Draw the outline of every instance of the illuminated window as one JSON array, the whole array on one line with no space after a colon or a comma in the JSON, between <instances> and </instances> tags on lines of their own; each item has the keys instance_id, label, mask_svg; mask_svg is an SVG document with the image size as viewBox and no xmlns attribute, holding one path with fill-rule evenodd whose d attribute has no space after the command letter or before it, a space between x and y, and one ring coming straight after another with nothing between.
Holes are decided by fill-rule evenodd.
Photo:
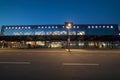
<instances>
[{"instance_id":1,"label":"illuminated window","mask_svg":"<svg viewBox=\"0 0 120 80\"><path fill-rule=\"evenodd\" d=\"M42 28L44 28L43 25Z\"/></svg>"},{"instance_id":2,"label":"illuminated window","mask_svg":"<svg viewBox=\"0 0 120 80\"><path fill-rule=\"evenodd\" d=\"M54 28L54 26L51 27Z\"/></svg>"},{"instance_id":3,"label":"illuminated window","mask_svg":"<svg viewBox=\"0 0 120 80\"><path fill-rule=\"evenodd\" d=\"M34 35L44 35L46 33L43 31L39 31L34 33L36 34Z\"/></svg>"},{"instance_id":4,"label":"illuminated window","mask_svg":"<svg viewBox=\"0 0 120 80\"><path fill-rule=\"evenodd\" d=\"M101 26L98 27L101 28Z\"/></svg>"},{"instance_id":5,"label":"illuminated window","mask_svg":"<svg viewBox=\"0 0 120 80\"><path fill-rule=\"evenodd\" d=\"M17 27L14 28L17 29Z\"/></svg>"},{"instance_id":6,"label":"illuminated window","mask_svg":"<svg viewBox=\"0 0 120 80\"><path fill-rule=\"evenodd\" d=\"M37 27L40 28L40 27L41 26Z\"/></svg>"},{"instance_id":7,"label":"illuminated window","mask_svg":"<svg viewBox=\"0 0 120 80\"><path fill-rule=\"evenodd\" d=\"M25 32L24 35L31 35L31 32Z\"/></svg>"},{"instance_id":8,"label":"illuminated window","mask_svg":"<svg viewBox=\"0 0 120 80\"><path fill-rule=\"evenodd\" d=\"M56 35L60 35L60 31L55 31L54 34Z\"/></svg>"},{"instance_id":9,"label":"illuminated window","mask_svg":"<svg viewBox=\"0 0 120 80\"><path fill-rule=\"evenodd\" d=\"M35 35L44 35L44 32L42 31L37 31L39 32L35 32Z\"/></svg>"},{"instance_id":10,"label":"illuminated window","mask_svg":"<svg viewBox=\"0 0 120 80\"><path fill-rule=\"evenodd\" d=\"M94 26L91 27L94 28Z\"/></svg>"},{"instance_id":11,"label":"illuminated window","mask_svg":"<svg viewBox=\"0 0 120 80\"><path fill-rule=\"evenodd\" d=\"M65 31L61 31L60 34L62 35L66 35L68 33Z\"/></svg>"},{"instance_id":12,"label":"illuminated window","mask_svg":"<svg viewBox=\"0 0 120 80\"><path fill-rule=\"evenodd\" d=\"M105 26L102 27L105 28Z\"/></svg>"},{"instance_id":13,"label":"illuminated window","mask_svg":"<svg viewBox=\"0 0 120 80\"><path fill-rule=\"evenodd\" d=\"M50 26L47 28L52 28Z\"/></svg>"},{"instance_id":14,"label":"illuminated window","mask_svg":"<svg viewBox=\"0 0 120 80\"><path fill-rule=\"evenodd\" d=\"M8 27L5 28L8 29Z\"/></svg>"},{"instance_id":15,"label":"illuminated window","mask_svg":"<svg viewBox=\"0 0 120 80\"><path fill-rule=\"evenodd\" d=\"M113 28L113 26L110 27Z\"/></svg>"},{"instance_id":16,"label":"illuminated window","mask_svg":"<svg viewBox=\"0 0 120 80\"><path fill-rule=\"evenodd\" d=\"M75 26L72 27L75 28Z\"/></svg>"},{"instance_id":17,"label":"illuminated window","mask_svg":"<svg viewBox=\"0 0 120 80\"><path fill-rule=\"evenodd\" d=\"M29 30L31 27L28 27Z\"/></svg>"},{"instance_id":18,"label":"illuminated window","mask_svg":"<svg viewBox=\"0 0 120 80\"><path fill-rule=\"evenodd\" d=\"M21 27L17 28L20 29L21 29Z\"/></svg>"},{"instance_id":19,"label":"illuminated window","mask_svg":"<svg viewBox=\"0 0 120 80\"><path fill-rule=\"evenodd\" d=\"M78 45L80 46L84 46L84 42L79 42Z\"/></svg>"},{"instance_id":20,"label":"illuminated window","mask_svg":"<svg viewBox=\"0 0 120 80\"><path fill-rule=\"evenodd\" d=\"M14 29L14 27L11 28Z\"/></svg>"},{"instance_id":21,"label":"illuminated window","mask_svg":"<svg viewBox=\"0 0 120 80\"><path fill-rule=\"evenodd\" d=\"M24 27L21 28L24 29Z\"/></svg>"},{"instance_id":22,"label":"illuminated window","mask_svg":"<svg viewBox=\"0 0 120 80\"><path fill-rule=\"evenodd\" d=\"M87 27L90 28L90 26Z\"/></svg>"},{"instance_id":23,"label":"illuminated window","mask_svg":"<svg viewBox=\"0 0 120 80\"><path fill-rule=\"evenodd\" d=\"M49 32L48 35L55 35L55 33L53 32Z\"/></svg>"},{"instance_id":24,"label":"illuminated window","mask_svg":"<svg viewBox=\"0 0 120 80\"><path fill-rule=\"evenodd\" d=\"M64 29L64 26L63 27Z\"/></svg>"},{"instance_id":25,"label":"illuminated window","mask_svg":"<svg viewBox=\"0 0 120 80\"><path fill-rule=\"evenodd\" d=\"M44 27L47 28L47 26Z\"/></svg>"},{"instance_id":26,"label":"illuminated window","mask_svg":"<svg viewBox=\"0 0 120 80\"><path fill-rule=\"evenodd\" d=\"M76 31L70 31L69 35L76 35Z\"/></svg>"},{"instance_id":27,"label":"illuminated window","mask_svg":"<svg viewBox=\"0 0 120 80\"><path fill-rule=\"evenodd\" d=\"M22 32L19 33L22 35Z\"/></svg>"},{"instance_id":28,"label":"illuminated window","mask_svg":"<svg viewBox=\"0 0 120 80\"><path fill-rule=\"evenodd\" d=\"M85 32L84 31L81 31L77 32L77 35L85 35Z\"/></svg>"},{"instance_id":29,"label":"illuminated window","mask_svg":"<svg viewBox=\"0 0 120 80\"><path fill-rule=\"evenodd\" d=\"M45 33L47 34L45 35L64 35L59 31L52 31L54 32L49 31Z\"/></svg>"},{"instance_id":30,"label":"illuminated window","mask_svg":"<svg viewBox=\"0 0 120 80\"><path fill-rule=\"evenodd\" d=\"M54 28L59 28L57 26Z\"/></svg>"},{"instance_id":31,"label":"illuminated window","mask_svg":"<svg viewBox=\"0 0 120 80\"><path fill-rule=\"evenodd\" d=\"M95 28L98 28L98 26L95 26Z\"/></svg>"},{"instance_id":32,"label":"illuminated window","mask_svg":"<svg viewBox=\"0 0 120 80\"><path fill-rule=\"evenodd\" d=\"M27 29L27 27L24 28Z\"/></svg>"},{"instance_id":33,"label":"illuminated window","mask_svg":"<svg viewBox=\"0 0 120 80\"><path fill-rule=\"evenodd\" d=\"M13 32L13 35L22 35L22 32Z\"/></svg>"},{"instance_id":34,"label":"illuminated window","mask_svg":"<svg viewBox=\"0 0 120 80\"><path fill-rule=\"evenodd\" d=\"M79 26L76 27L79 28Z\"/></svg>"},{"instance_id":35,"label":"illuminated window","mask_svg":"<svg viewBox=\"0 0 120 80\"><path fill-rule=\"evenodd\" d=\"M47 33L46 31L46 35L52 35L52 32L48 31Z\"/></svg>"},{"instance_id":36,"label":"illuminated window","mask_svg":"<svg viewBox=\"0 0 120 80\"><path fill-rule=\"evenodd\" d=\"M11 27L8 28L11 29Z\"/></svg>"},{"instance_id":37,"label":"illuminated window","mask_svg":"<svg viewBox=\"0 0 120 80\"><path fill-rule=\"evenodd\" d=\"M106 27L109 28L109 26Z\"/></svg>"}]
</instances>

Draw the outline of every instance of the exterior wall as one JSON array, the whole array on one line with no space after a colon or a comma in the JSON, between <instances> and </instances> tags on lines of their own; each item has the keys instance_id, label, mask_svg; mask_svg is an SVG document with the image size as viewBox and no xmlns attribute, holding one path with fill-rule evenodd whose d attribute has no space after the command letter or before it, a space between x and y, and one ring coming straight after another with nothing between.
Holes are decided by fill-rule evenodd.
<instances>
[{"instance_id":1,"label":"exterior wall","mask_svg":"<svg viewBox=\"0 0 120 80\"><path fill-rule=\"evenodd\" d=\"M20 35L67 35L68 33L68 32L67 28L63 25L21 25L17 26L2 26L2 31L1 31L3 35L9 36ZM118 35L118 25L114 24L110 24L106 25L108 24L102 25L102 24L100 25L73 25L71 29L70 30L69 36L70 35Z\"/></svg>"},{"instance_id":2,"label":"exterior wall","mask_svg":"<svg viewBox=\"0 0 120 80\"><path fill-rule=\"evenodd\" d=\"M89 28L87 28L87 35L118 35L118 25L100 25L98 26L89 26Z\"/></svg>"},{"instance_id":3,"label":"exterior wall","mask_svg":"<svg viewBox=\"0 0 120 80\"><path fill-rule=\"evenodd\" d=\"M15 48L13 47L22 48L29 48L40 47L55 48L57 47L62 48L66 48L68 47L68 43L67 40L69 34L71 37L70 44L71 49L72 48L105 48L109 48L118 47L120 46L120 42L118 38L117 39L117 40L112 37L109 39L115 39L111 41L106 38L106 41L104 38L104 41L100 39L96 39L96 36L114 36L118 36L119 34L118 25L116 24L103 24L97 25L99 24L93 25L95 24L78 25L76 24L72 26L72 27L69 31L69 33L68 34L68 29L63 25L19 25L11 26L13 25L2 26L1 33L2 34L1 36L11 37L11 38L15 36L19 36L18 38L14 38L17 40L11 41L5 41L3 37L3 39L0 43L0 46L1 48L6 47ZM25 38L31 38L34 37L34 39L24 40L22 39ZM67 37L67 38L59 38L62 36ZM86 38L86 36L92 36L94 37L90 37ZM57 37L55 38L50 38L52 37ZM28 37L23 37L23 36L27 36ZM40 40L38 39L35 38L40 38ZM43 37L39 37L40 36L41 36ZM31 36L33 37L30 37ZM43 38L43 41L42 39Z\"/></svg>"},{"instance_id":4,"label":"exterior wall","mask_svg":"<svg viewBox=\"0 0 120 80\"><path fill-rule=\"evenodd\" d=\"M19 41L21 42L15 41L3 41L5 42L0 42L0 48L68 48L68 43L66 42L68 41L51 41L53 42L47 41L45 44L45 41L35 41L37 42L33 41ZM117 42L117 43L114 41L72 41L71 40L70 45L69 47L72 48L119 48L120 46L120 42Z\"/></svg>"}]
</instances>

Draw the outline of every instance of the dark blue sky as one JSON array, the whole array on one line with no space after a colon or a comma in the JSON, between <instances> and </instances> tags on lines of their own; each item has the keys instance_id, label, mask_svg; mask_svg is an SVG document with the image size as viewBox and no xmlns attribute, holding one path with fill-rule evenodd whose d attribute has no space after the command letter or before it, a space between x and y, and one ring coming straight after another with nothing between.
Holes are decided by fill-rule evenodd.
<instances>
[{"instance_id":1,"label":"dark blue sky","mask_svg":"<svg viewBox=\"0 0 120 80\"><path fill-rule=\"evenodd\" d=\"M0 0L0 26L3 25L12 25L37 24L64 24L65 21L71 21L77 24L100 24L104 23L109 24L114 24L112 23L120 24L120 0Z\"/></svg>"}]
</instances>

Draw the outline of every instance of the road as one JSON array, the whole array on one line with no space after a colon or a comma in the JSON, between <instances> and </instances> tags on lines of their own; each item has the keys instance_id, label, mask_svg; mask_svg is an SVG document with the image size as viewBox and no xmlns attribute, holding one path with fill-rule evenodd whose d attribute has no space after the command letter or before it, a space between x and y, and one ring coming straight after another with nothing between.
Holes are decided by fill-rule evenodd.
<instances>
[{"instance_id":1,"label":"road","mask_svg":"<svg viewBox=\"0 0 120 80\"><path fill-rule=\"evenodd\" d=\"M69 53L64 49L0 49L0 80L120 80L120 50L94 50L76 49L72 49L71 53Z\"/></svg>"}]
</instances>

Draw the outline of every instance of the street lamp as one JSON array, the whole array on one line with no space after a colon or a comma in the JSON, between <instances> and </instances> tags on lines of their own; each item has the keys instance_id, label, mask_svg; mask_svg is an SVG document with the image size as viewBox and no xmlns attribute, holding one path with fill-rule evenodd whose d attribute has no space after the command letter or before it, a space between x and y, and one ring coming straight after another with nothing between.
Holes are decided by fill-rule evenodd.
<instances>
[{"instance_id":1,"label":"street lamp","mask_svg":"<svg viewBox=\"0 0 120 80\"><path fill-rule=\"evenodd\" d=\"M68 52L70 52L70 29L72 28L73 24L72 22L65 22L65 25L68 31L67 38L68 36L67 40L68 48Z\"/></svg>"}]
</instances>

